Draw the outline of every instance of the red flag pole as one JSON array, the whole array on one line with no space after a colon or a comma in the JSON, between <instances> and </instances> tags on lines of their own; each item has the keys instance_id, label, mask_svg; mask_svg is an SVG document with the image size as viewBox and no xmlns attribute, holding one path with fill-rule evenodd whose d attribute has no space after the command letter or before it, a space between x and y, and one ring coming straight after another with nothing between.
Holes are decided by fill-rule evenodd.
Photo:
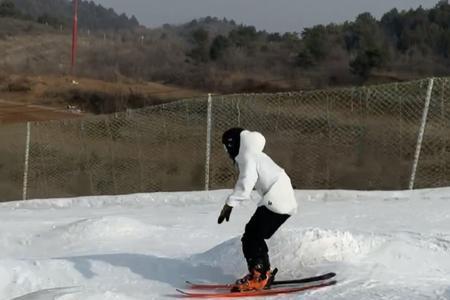
<instances>
[{"instance_id":1,"label":"red flag pole","mask_svg":"<svg viewBox=\"0 0 450 300\"><path fill-rule=\"evenodd\" d=\"M71 70L72 76L74 73L74 69L76 61L77 42L78 26L78 0L73 0L74 8L73 26L72 39L72 49L71 66Z\"/></svg>"}]
</instances>

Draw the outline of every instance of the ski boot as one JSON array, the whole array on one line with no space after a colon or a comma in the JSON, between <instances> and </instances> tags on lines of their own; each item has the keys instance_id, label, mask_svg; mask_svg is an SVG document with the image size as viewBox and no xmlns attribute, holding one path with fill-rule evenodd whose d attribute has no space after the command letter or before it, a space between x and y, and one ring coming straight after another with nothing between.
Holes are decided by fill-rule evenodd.
<instances>
[{"instance_id":1,"label":"ski boot","mask_svg":"<svg viewBox=\"0 0 450 300\"><path fill-rule=\"evenodd\" d=\"M250 273L235 282L235 284L231 290L233 292L241 292L257 290L261 290L269 288L271 283L274 281L274 276L277 271L277 268L273 272L269 270L267 271L263 271L256 266L255 268L250 271Z\"/></svg>"}]
</instances>

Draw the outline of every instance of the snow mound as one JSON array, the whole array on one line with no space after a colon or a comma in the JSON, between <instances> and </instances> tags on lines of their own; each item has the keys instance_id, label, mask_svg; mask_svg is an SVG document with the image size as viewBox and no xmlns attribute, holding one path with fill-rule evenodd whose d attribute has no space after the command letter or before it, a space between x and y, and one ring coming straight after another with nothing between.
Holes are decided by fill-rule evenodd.
<instances>
[{"instance_id":1,"label":"snow mound","mask_svg":"<svg viewBox=\"0 0 450 300\"><path fill-rule=\"evenodd\" d=\"M0 292L9 294L9 297L2 297L2 299L26 299L56 299L56 295L61 295L67 293L73 292L66 282L78 282L82 277L79 272L72 268L72 263L60 260L50 260L46 259L42 260L14 259L0 259L0 276L2 284L0 284Z\"/></svg>"},{"instance_id":2,"label":"snow mound","mask_svg":"<svg viewBox=\"0 0 450 300\"><path fill-rule=\"evenodd\" d=\"M218 190L214 191L182 192L163 193L165 192L147 193L143 193L124 195L95 196L71 198L36 199L24 201L15 201L0 203L0 208L23 209L59 209L88 208L101 209L109 207L130 208L141 208L146 207L151 204L153 208L170 206L183 207L189 207L195 205L199 205L203 206L207 204L223 203L228 193L224 190Z\"/></svg>"},{"instance_id":3,"label":"snow mound","mask_svg":"<svg viewBox=\"0 0 450 300\"><path fill-rule=\"evenodd\" d=\"M450 261L448 258L450 255L450 236L432 235L428 235L412 232L398 232L385 235L387 240L384 244L371 254L367 261L373 263L376 267L373 276L375 277L377 273L395 272L395 276L400 277L406 277L411 276L411 266L413 266L415 275L425 278L445 278L450 272Z\"/></svg>"},{"instance_id":4,"label":"snow mound","mask_svg":"<svg viewBox=\"0 0 450 300\"><path fill-rule=\"evenodd\" d=\"M309 275L314 272L338 271L344 264L348 267L357 266L362 263L372 266L370 276L382 281L382 276L391 270L395 270L395 276L400 277L411 276L411 265L414 265L414 273L418 273L425 278L445 276L450 272L450 262L448 258L450 254L450 240L443 236L426 236L412 232L396 232L389 234L358 233L336 230L326 230L317 228L301 229L289 229L281 229L268 242L272 266L279 268L281 277L296 277ZM191 261L222 268L225 274L231 274L238 275L246 272L246 264L242 254L240 237L236 237L218 245L210 250L190 257Z\"/></svg>"},{"instance_id":5,"label":"snow mound","mask_svg":"<svg viewBox=\"0 0 450 300\"><path fill-rule=\"evenodd\" d=\"M383 238L371 235L355 234L348 231L330 230L324 230L317 228L305 229L307 230L290 229L282 230L273 237L268 243L272 253L274 253L273 260L277 265L281 265L301 267L311 267L322 264L332 262L353 262L359 260L364 257L374 249L378 247L384 242Z\"/></svg>"},{"instance_id":6,"label":"snow mound","mask_svg":"<svg viewBox=\"0 0 450 300\"><path fill-rule=\"evenodd\" d=\"M328 264L332 262L350 262L358 260L365 256L383 243L384 238L371 236L355 235L349 232L345 232L336 230L324 230L316 228L303 230L297 229L283 229L276 233L268 242L268 246L270 250L271 260L272 265L277 267L281 270L281 274L285 273L295 276L301 276L303 271L320 268L320 265ZM214 266L221 266L225 273L236 274L236 271L245 272L245 261L242 254L240 237L236 237L221 244L203 253L192 256L191 259L195 261Z\"/></svg>"},{"instance_id":7,"label":"snow mound","mask_svg":"<svg viewBox=\"0 0 450 300\"><path fill-rule=\"evenodd\" d=\"M124 217L118 217L106 216L108 217L91 218L79 220L68 224L53 227L50 232L38 235L41 237L44 236L48 238L52 236L56 238L61 239L67 242L74 242L80 240L84 241L88 240L92 241L105 240L114 240L126 238L141 238L156 232L166 230L162 227L151 225L147 225L135 219Z\"/></svg>"}]
</instances>

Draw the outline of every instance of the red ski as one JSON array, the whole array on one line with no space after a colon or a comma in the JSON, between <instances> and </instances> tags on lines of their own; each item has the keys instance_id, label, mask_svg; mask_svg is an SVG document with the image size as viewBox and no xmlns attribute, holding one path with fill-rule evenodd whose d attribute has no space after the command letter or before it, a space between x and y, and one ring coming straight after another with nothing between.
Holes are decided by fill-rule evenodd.
<instances>
[{"instance_id":1,"label":"red ski","mask_svg":"<svg viewBox=\"0 0 450 300\"><path fill-rule=\"evenodd\" d=\"M301 284L314 282L319 281L327 280L332 278L336 276L336 273L331 272L326 274L298 279L279 281L275 280L275 281L271 283L271 286L276 286L296 284ZM204 283L206 284L198 283L193 283L187 280L186 283L190 289L201 289L205 290L222 289L231 289L235 284L224 284Z\"/></svg>"},{"instance_id":2,"label":"red ski","mask_svg":"<svg viewBox=\"0 0 450 300\"><path fill-rule=\"evenodd\" d=\"M338 282L334 280L328 282L299 287L285 287L273 288L262 290L251 291L241 292L229 292L205 293L192 293L177 289L178 292L182 294L183 297L188 298L237 298L242 297L265 296L269 296L283 294L287 294L299 292L316 289L333 285Z\"/></svg>"}]
</instances>

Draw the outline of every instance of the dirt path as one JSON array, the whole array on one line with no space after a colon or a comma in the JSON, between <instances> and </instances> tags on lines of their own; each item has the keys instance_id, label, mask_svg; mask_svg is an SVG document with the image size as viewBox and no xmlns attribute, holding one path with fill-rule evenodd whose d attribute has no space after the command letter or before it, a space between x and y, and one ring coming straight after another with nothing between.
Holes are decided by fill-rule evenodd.
<instances>
[{"instance_id":1,"label":"dirt path","mask_svg":"<svg viewBox=\"0 0 450 300\"><path fill-rule=\"evenodd\" d=\"M68 111L61 110L49 107L37 105L31 105L9 101L7 101L0 99L0 124L7 124L20 122L35 121L42 121L62 119L66 119L75 118L83 116L83 113L76 113Z\"/></svg>"}]
</instances>

